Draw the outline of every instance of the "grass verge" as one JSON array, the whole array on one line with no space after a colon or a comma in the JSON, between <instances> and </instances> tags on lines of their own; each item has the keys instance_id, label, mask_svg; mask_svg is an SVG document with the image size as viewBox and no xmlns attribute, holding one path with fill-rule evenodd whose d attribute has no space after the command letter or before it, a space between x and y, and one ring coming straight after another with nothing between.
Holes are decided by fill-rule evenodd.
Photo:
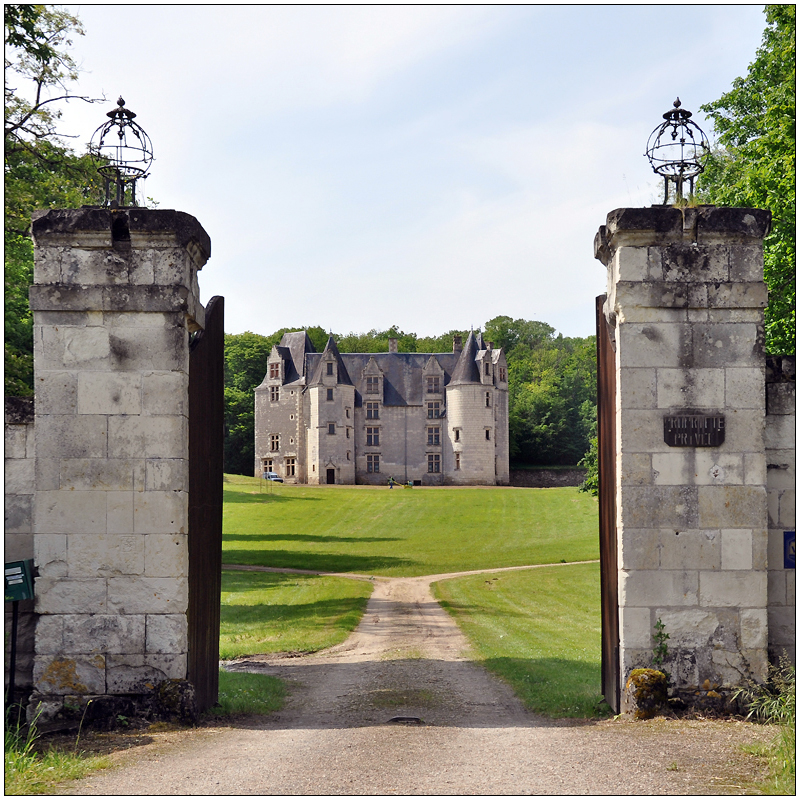
<instances>
[{"instance_id":1,"label":"grass verge","mask_svg":"<svg viewBox=\"0 0 800 800\"><path fill-rule=\"evenodd\" d=\"M285 703L287 691L283 681L272 676L260 674L231 672L221 669L219 676L219 688L218 705L209 710L209 715L222 716L238 714L267 714L281 709Z\"/></svg>"},{"instance_id":2,"label":"grass verge","mask_svg":"<svg viewBox=\"0 0 800 800\"><path fill-rule=\"evenodd\" d=\"M435 583L432 588L435 596L454 618L472 645L480 663L505 680L530 710L554 717L597 717L601 712L601 650L599 564L588 564L533 569L494 575L469 576Z\"/></svg>"},{"instance_id":3,"label":"grass verge","mask_svg":"<svg viewBox=\"0 0 800 800\"><path fill-rule=\"evenodd\" d=\"M229 659L260 653L291 652L313 652L342 642L359 623L372 590L371 582L344 578L223 570L222 575L220 642L220 658Z\"/></svg>"},{"instance_id":4,"label":"grass verge","mask_svg":"<svg viewBox=\"0 0 800 800\"><path fill-rule=\"evenodd\" d=\"M77 779L85 776L92 772L110 766L110 760L104 756L93 756L76 749L71 751L59 748L50 747L40 752L37 749L38 734L34 725L27 729L7 721L5 731L5 795L16 795L51 794L58 784L64 781Z\"/></svg>"},{"instance_id":5,"label":"grass verge","mask_svg":"<svg viewBox=\"0 0 800 800\"><path fill-rule=\"evenodd\" d=\"M223 563L257 565L388 576L413 576L507 566L598 559L597 501L574 488L528 489L508 487L419 487L412 489L360 486L314 487L276 484L242 476L226 475L224 486L223 535Z\"/></svg>"}]
</instances>

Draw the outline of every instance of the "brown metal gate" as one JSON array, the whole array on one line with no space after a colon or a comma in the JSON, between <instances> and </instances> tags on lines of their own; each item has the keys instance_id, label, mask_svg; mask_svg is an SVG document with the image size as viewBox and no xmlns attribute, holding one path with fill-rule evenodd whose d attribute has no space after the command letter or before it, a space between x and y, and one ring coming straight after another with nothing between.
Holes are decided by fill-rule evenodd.
<instances>
[{"instance_id":1,"label":"brown metal gate","mask_svg":"<svg viewBox=\"0 0 800 800\"><path fill-rule=\"evenodd\" d=\"M606 294L596 298L598 410L599 525L600 531L602 655L602 690L606 701L617 714L620 709L620 689L618 589L616 526L616 428L615 423L616 377L615 346L603 310Z\"/></svg>"},{"instance_id":2,"label":"brown metal gate","mask_svg":"<svg viewBox=\"0 0 800 800\"><path fill-rule=\"evenodd\" d=\"M189 517L188 678L194 686L199 710L206 710L218 700L222 520L223 451L224 325L224 297L213 297L206 308L205 328L191 344L189 372Z\"/></svg>"}]
</instances>

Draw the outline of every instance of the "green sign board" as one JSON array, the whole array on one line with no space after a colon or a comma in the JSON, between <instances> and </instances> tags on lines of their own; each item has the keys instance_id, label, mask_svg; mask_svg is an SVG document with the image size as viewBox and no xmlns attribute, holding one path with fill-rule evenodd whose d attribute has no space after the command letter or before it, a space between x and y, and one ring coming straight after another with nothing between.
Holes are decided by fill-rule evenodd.
<instances>
[{"instance_id":1,"label":"green sign board","mask_svg":"<svg viewBox=\"0 0 800 800\"><path fill-rule=\"evenodd\" d=\"M33 590L33 562L30 558L26 560L5 563L5 602L12 602L22 600L32 599L34 595Z\"/></svg>"}]
</instances>

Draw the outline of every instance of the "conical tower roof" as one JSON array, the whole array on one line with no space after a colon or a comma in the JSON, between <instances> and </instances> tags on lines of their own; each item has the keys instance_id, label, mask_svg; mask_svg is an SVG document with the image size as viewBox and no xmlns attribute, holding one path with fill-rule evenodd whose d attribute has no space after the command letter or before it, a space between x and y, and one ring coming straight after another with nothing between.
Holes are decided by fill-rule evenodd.
<instances>
[{"instance_id":1,"label":"conical tower roof","mask_svg":"<svg viewBox=\"0 0 800 800\"><path fill-rule=\"evenodd\" d=\"M337 384L353 385L338 348L332 336L330 336L315 370L309 385L316 385L322 383L324 364L329 360L325 357L329 354L334 354L337 367Z\"/></svg>"},{"instance_id":2,"label":"conical tower roof","mask_svg":"<svg viewBox=\"0 0 800 800\"><path fill-rule=\"evenodd\" d=\"M471 331L461 353L458 361L452 375L449 386L461 384L477 383L481 383L480 371L476 362L476 358L479 348L473 332Z\"/></svg>"}]
</instances>

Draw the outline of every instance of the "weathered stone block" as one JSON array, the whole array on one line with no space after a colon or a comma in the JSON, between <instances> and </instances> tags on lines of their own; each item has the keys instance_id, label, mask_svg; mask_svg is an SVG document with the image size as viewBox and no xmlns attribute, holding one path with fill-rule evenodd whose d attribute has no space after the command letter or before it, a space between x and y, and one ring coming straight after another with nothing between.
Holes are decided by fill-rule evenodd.
<instances>
[{"instance_id":1,"label":"weathered stone block","mask_svg":"<svg viewBox=\"0 0 800 800\"><path fill-rule=\"evenodd\" d=\"M763 368L763 332L759 325L740 323L738 324L695 324L692 329L692 353L695 367L719 367L724 352L725 366Z\"/></svg>"},{"instance_id":2,"label":"weathered stone block","mask_svg":"<svg viewBox=\"0 0 800 800\"><path fill-rule=\"evenodd\" d=\"M621 607L686 606L696 605L698 598L698 571L664 570L636 570L628 572L620 570L619 581L619 599Z\"/></svg>"},{"instance_id":3,"label":"weathered stone block","mask_svg":"<svg viewBox=\"0 0 800 800\"><path fill-rule=\"evenodd\" d=\"M145 486L148 491L188 491L188 459L151 459L146 461L146 473Z\"/></svg>"},{"instance_id":4,"label":"weathered stone block","mask_svg":"<svg viewBox=\"0 0 800 800\"><path fill-rule=\"evenodd\" d=\"M654 484L667 486L686 485L692 485L695 480L695 450L686 448L672 448L666 453L654 453L652 457L653 479Z\"/></svg>"},{"instance_id":5,"label":"weathered stone block","mask_svg":"<svg viewBox=\"0 0 800 800\"><path fill-rule=\"evenodd\" d=\"M28 425L6 425L4 431L4 447L5 459L26 459L27 443Z\"/></svg>"},{"instance_id":6,"label":"weathered stone block","mask_svg":"<svg viewBox=\"0 0 800 800\"><path fill-rule=\"evenodd\" d=\"M10 494L23 495L32 494L34 489L34 461L31 459L12 459L6 458L4 466L5 493Z\"/></svg>"},{"instance_id":7,"label":"weathered stone block","mask_svg":"<svg viewBox=\"0 0 800 800\"><path fill-rule=\"evenodd\" d=\"M713 530L682 530L678 531L666 530L659 533L660 564L662 569L675 570L689 570L693 569L712 570L720 570L721 556L721 544L719 531Z\"/></svg>"},{"instance_id":8,"label":"weathered stone block","mask_svg":"<svg viewBox=\"0 0 800 800\"><path fill-rule=\"evenodd\" d=\"M104 533L106 528L106 502L104 494L100 492L86 492L55 491L51 492L36 492L34 505L37 533Z\"/></svg>"},{"instance_id":9,"label":"weathered stone block","mask_svg":"<svg viewBox=\"0 0 800 800\"><path fill-rule=\"evenodd\" d=\"M647 648L652 646L652 638L651 613L649 608L624 607L619 609L620 617L620 645L626 648Z\"/></svg>"},{"instance_id":10,"label":"weathered stone block","mask_svg":"<svg viewBox=\"0 0 800 800\"><path fill-rule=\"evenodd\" d=\"M792 490L796 485L796 475L794 467L794 455L793 451L780 451L772 450L767 453L769 461L766 465L767 483L768 490L773 491Z\"/></svg>"},{"instance_id":11,"label":"weathered stone block","mask_svg":"<svg viewBox=\"0 0 800 800\"><path fill-rule=\"evenodd\" d=\"M105 658L98 654L93 656L83 657L71 657L59 655L45 655L37 656L34 666L34 681L38 691L56 695L71 695L102 694L106 692L105 669Z\"/></svg>"},{"instance_id":12,"label":"weathered stone block","mask_svg":"<svg viewBox=\"0 0 800 800\"><path fill-rule=\"evenodd\" d=\"M186 612L188 598L188 584L186 578L118 577L108 578L108 611L112 613L125 614L181 614Z\"/></svg>"},{"instance_id":13,"label":"weathered stone block","mask_svg":"<svg viewBox=\"0 0 800 800\"><path fill-rule=\"evenodd\" d=\"M624 457L632 453L642 452L647 453L662 452L666 453L672 451L664 441L664 412L657 410L631 410L622 410L621 419L621 427L622 453Z\"/></svg>"},{"instance_id":14,"label":"weathered stone block","mask_svg":"<svg viewBox=\"0 0 800 800\"><path fill-rule=\"evenodd\" d=\"M767 415L795 414L796 404L796 393L795 382L789 383L771 383L767 384Z\"/></svg>"},{"instance_id":15,"label":"weathered stone block","mask_svg":"<svg viewBox=\"0 0 800 800\"><path fill-rule=\"evenodd\" d=\"M708 284L708 301L710 306L728 308L755 308L762 309L766 307L768 299L767 288L763 282L753 282L749 283L722 283L718 284L712 283Z\"/></svg>"},{"instance_id":16,"label":"weathered stone block","mask_svg":"<svg viewBox=\"0 0 800 800\"><path fill-rule=\"evenodd\" d=\"M185 653L188 647L187 630L187 620L185 615L147 615L146 648L148 653Z\"/></svg>"},{"instance_id":17,"label":"weathered stone block","mask_svg":"<svg viewBox=\"0 0 800 800\"><path fill-rule=\"evenodd\" d=\"M140 414L142 410L142 376L135 372L81 372L78 377L78 414Z\"/></svg>"},{"instance_id":18,"label":"weathered stone block","mask_svg":"<svg viewBox=\"0 0 800 800\"><path fill-rule=\"evenodd\" d=\"M5 558L6 562L28 559L32 559L34 555L33 550L33 536L28 533L24 534L12 533L6 531L4 535Z\"/></svg>"},{"instance_id":19,"label":"weathered stone block","mask_svg":"<svg viewBox=\"0 0 800 800\"><path fill-rule=\"evenodd\" d=\"M783 570L784 566L784 531L771 528L768 533L768 568L771 570Z\"/></svg>"},{"instance_id":20,"label":"weathered stone block","mask_svg":"<svg viewBox=\"0 0 800 800\"><path fill-rule=\"evenodd\" d=\"M40 576L35 579L35 588L36 612L42 614L83 614L90 608L93 613L105 613L107 608L107 590L105 578L69 578Z\"/></svg>"},{"instance_id":21,"label":"weathered stone block","mask_svg":"<svg viewBox=\"0 0 800 800\"><path fill-rule=\"evenodd\" d=\"M188 454L188 428L186 418L181 416L175 417L134 417L111 417L108 422L109 448L108 455L112 458L186 458Z\"/></svg>"},{"instance_id":22,"label":"weathered stone block","mask_svg":"<svg viewBox=\"0 0 800 800\"><path fill-rule=\"evenodd\" d=\"M763 487L753 486L701 486L697 488L698 494L699 528L755 528L762 527L766 514L766 491Z\"/></svg>"},{"instance_id":23,"label":"weathered stone block","mask_svg":"<svg viewBox=\"0 0 800 800\"><path fill-rule=\"evenodd\" d=\"M35 563L38 569L39 576L51 578L65 577L67 573L67 538L65 534L37 534L33 539Z\"/></svg>"},{"instance_id":24,"label":"weathered stone block","mask_svg":"<svg viewBox=\"0 0 800 800\"><path fill-rule=\"evenodd\" d=\"M786 606L786 588L785 571L774 569L768 571L768 606Z\"/></svg>"},{"instance_id":25,"label":"weathered stone block","mask_svg":"<svg viewBox=\"0 0 800 800\"><path fill-rule=\"evenodd\" d=\"M646 280L648 276L648 248L644 247L621 247L616 251L614 261L614 274L616 280L631 281L639 281Z\"/></svg>"},{"instance_id":26,"label":"weathered stone block","mask_svg":"<svg viewBox=\"0 0 800 800\"><path fill-rule=\"evenodd\" d=\"M725 405L734 409L750 408L764 410L764 368L733 368L724 370L725 378Z\"/></svg>"},{"instance_id":27,"label":"weathered stone block","mask_svg":"<svg viewBox=\"0 0 800 800\"><path fill-rule=\"evenodd\" d=\"M184 327L161 328L151 327L125 327L119 326L108 331L111 369L126 371L174 370L188 372L188 333Z\"/></svg>"},{"instance_id":28,"label":"weathered stone block","mask_svg":"<svg viewBox=\"0 0 800 800\"><path fill-rule=\"evenodd\" d=\"M665 632L669 635L668 648L699 648L708 646L713 640L720 623L718 614L713 611L701 608L681 608L681 610L658 607L653 613L656 618L661 620L665 627Z\"/></svg>"},{"instance_id":29,"label":"weathered stone block","mask_svg":"<svg viewBox=\"0 0 800 800\"><path fill-rule=\"evenodd\" d=\"M767 560L768 538L768 532L766 528L759 528L752 531L753 548L752 551L752 568L756 570L766 570L768 567Z\"/></svg>"},{"instance_id":30,"label":"weathered stone block","mask_svg":"<svg viewBox=\"0 0 800 800\"><path fill-rule=\"evenodd\" d=\"M623 368L620 377L621 394L619 401L622 408L631 409L656 409L656 370L647 368Z\"/></svg>"},{"instance_id":31,"label":"weathered stone block","mask_svg":"<svg viewBox=\"0 0 800 800\"><path fill-rule=\"evenodd\" d=\"M795 491L787 490L783 490L780 496L780 510L779 521L780 525L786 529L793 529L796 521L796 495Z\"/></svg>"},{"instance_id":32,"label":"weathered stone block","mask_svg":"<svg viewBox=\"0 0 800 800\"><path fill-rule=\"evenodd\" d=\"M35 484L37 491L53 491L60 489L60 473L61 459L40 457L35 460Z\"/></svg>"},{"instance_id":33,"label":"weathered stone block","mask_svg":"<svg viewBox=\"0 0 800 800\"><path fill-rule=\"evenodd\" d=\"M659 565L660 552L659 547L659 539L660 531L647 529L643 530L627 528L623 531L620 543L621 569L631 570L646 569L657 569Z\"/></svg>"},{"instance_id":34,"label":"weathered stone block","mask_svg":"<svg viewBox=\"0 0 800 800\"><path fill-rule=\"evenodd\" d=\"M66 327L36 326L40 333L40 349L35 355L36 365L39 370L92 370L108 368L110 351L108 330L98 327Z\"/></svg>"},{"instance_id":35,"label":"weathered stone block","mask_svg":"<svg viewBox=\"0 0 800 800\"><path fill-rule=\"evenodd\" d=\"M5 495L4 513L5 529L5 533L24 534L29 534L32 530L32 507L33 499L32 495Z\"/></svg>"},{"instance_id":36,"label":"weathered stone block","mask_svg":"<svg viewBox=\"0 0 800 800\"><path fill-rule=\"evenodd\" d=\"M721 408L725 401L725 387L723 371L716 369L658 369L658 408L683 408Z\"/></svg>"},{"instance_id":37,"label":"weathered stone block","mask_svg":"<svg viewBox=\"0 0 800 800\"><path fill-rule=\"evenodd\" d=\"M107 417L96 415L65 415L63 416L41 416L37 418L35 429L37 458L105 458L107 454Z\"/></svg>"},{"instance_id":38,"label":"weathered stone block","mask_svg":"<svg viewBox=\"0 0 800 800\"><path fill-rule=\"evenodd\" d=\"M145 645L145 617L141 615L115 615L94 614L90 615L64 615L63 641L66 654L113 653L117 654L132 653L143 653Z\"/></svg>"},{"instance_id":39,"label":"weathered stone block","mask_svg":"<svg viewBox=\"0 0 800 800\"><path fill-rule=\"evenodd\" d=\"M35 377L36 409L37 414L41 415L60 414L58 415L73 414L77 412L77 374L73 372L38 370Z\"/></svg>"},{"instance_id":40,"label":"weathered stone block","mask_svg":"<svg viewBox=\"0 0 800 800\"><path fill-rule=\"evenodd\" d=\"M794 607L776 607L768 608L769 641L770 645L774 646L795 647L795 642L796 617Z\"/></svg>"},{"instance_id":41,"label":"weathered stone block","mask_svg":"<svg viewBox=\"0 0 800 800\"><path fill-rule=\"evenodd\" d=\"M743 648L752 649L767 648L768 621L767 608L745 608L740 610L741 642Z\"/></svg>"},{"instance_id":42,"label":"weathered stone block","mask_svg":"<svg viewBox=\"0 0 800 800\"><path fill-rule=\"evenodd\" d=\"M651 456L647 453L626 453L620 458L619 471L621 485L632 485L639 486L653 484L654 478L651 463Z\"/></svg>"},{"instance_id":43,"label":"weathered stone block","mask_svg":"<svg viewBox=\"0 0 800 800\"><path fill-rule=\"evenodd\" d=\"M144 572L144 542L141 536L128 536L119 534L93 535L74 534L69 537L67 560L69 575L75 577L138 575Z\"/></svg>"},{"instance_id":44,"label":"weathered stone block","mask_svg":"<svg viewBox=\"0 0 800 800\"><path fill-rule=\"evenodd\" d=\"M61 282L76 285L123 285L128 283L128 276L129 270L127 254L112 250L89 250L76 247L63 249L61 261Z\"/></svg>"},{"instance_id":45,"label":"weathered stone block","mask_svg":"<svg viewBox=\"0 0 800 800\"><path fill-rule=\"evenodd\" d=\"M142 376L142 395L143 413L147 415L188 415L188 374L181 372L145 372Z\"/></svg>"},{"instance_id":46,"label":"weathered stone block","mask_svg":"<svg viewBox=\"0 0 800 800\"><path fill-rule=\"evenodd\" d=\"M733 449L740 452L746 452L763 453L764 417L763 412L757 409L734 409L728 408L725 412L726 442L723 447L729 451Z\"/></svg>"},{"instance_id":47,"label":"weathered stone block","mask_svg":"<svg viewBox=\"0 0 800 800\"><path fill-rule=\"evenodd\" d=\"M60 484L62 489L81 491L129 491L133 489L132 482L133 464L132 460L122 459L80 458L76 459L61 459Z\"/></svg>"},{"instance_id":48,"label":"weathered stone block","mask_svg":"<svg viewBox=\"0 0 800 800\"><path fill-rule=\"evenodd\" d=\"M721 566L722 570L751 570L753 566L753 538L751 530L721 530L722 544L722 557Z\"/></svg>"},{"instance_id":49,"label":"weathered stone block","mask_svg":"<svg viewBox=\"0 0 800 800\"><path fill-rule=\"evenodd\" d=\"M704 571L699 574L699 597L700 605L706 607L714 607L767 608L767 587L766 572L730 571L710 572Z\"/></svg>"},{"instance_id":50,"label":"weathered stone block","mask_svg":"<svg viewBox=\"0 0 800 800\"><path fill-rule=\"evenodd\" d=\"M669 528L686 530L697 527L697 488L689 486L660 486L646 487L624 486L620 489L622 509L622 522L625 527L640 528Z\"/></svg>"},{"instance_id":51,"label":"weathered stone block","mask_svg":"<svg viewBox=\"0 0 800 800\"><path fill-rule=\"evenodd\" d=\"M796 432L794 415L770 415L767 419L765 435L765 448L774 450L789 449L795 441Z\"/></svg>"},{"instance_id":52,"label":"weathered stone block","mask_svg":"<svg viewBox=\"0 0 800 800\"><path fill-rule=\"evenodd\" d=\"M39 617L36 624L35 647L36 654L63 654L63 635L64 621L65 617L62 615L47 615Z\"/></svg>"},{"instance_id":53,"label":"weathered stone block","mask_svg":"<svg viewBox=\"0 0 800 800\"><path fill-rule=\"evenodd\" d=\"M755 244L739 245L734 244L729 247L730 253L730 281L735 282L747 283L763 281L763 248L761 243Z\"/></svg>"},{"instance_id":54,"label":"weathered stone block","mask_svg":"<svg viewBox=\"0 0 800 800\"><path fill-rule=\"evenodd\" d=\"M130 491L109 491L105 492L107 512L107 534L129 534L134 532L134 493Z\"/></svg>"},{"instance_id":55,"label":"weathered stone block","mask_svg":"<svg viewBox=\"0 0 800 800\"><path fill-rule=\"evenodd\" d=\"M107 673L108 693L113 694L140 693L145 694L151 692L164 680L186 679L186 655L182 654L113 655L109 654L107 658Z\"/></svg>"},{"instance_id":56,"label":"weathered stone block","mask_svg":"<svg viewBox=\"0 0 800 800\"><path fill-rule=\"evenodd\" d=\"M744 460L742 454L721 452L716 448L695 450L694 465L695 471L694 480L695 485L735 485L743 483L744 473Z\"/></svg>"},{"instance_id":57,"label":"weathered stone block","mask_svg":"<svg viewBox=\"0 0 800 800\"><path fill-rule=\"evenodd\" d=\"M171 535L159 534L150 534L143 537L145 542L145 574L150 577L188 577L188 547L186 535L182 534Z\"/></svg>"},{"instance_id":58,"label":"weathered stone block","mask_svg":"<svg viewBox=\"0 0 800 800\"><path fill-rule=\"evenodd\" d=\"M767 482L767 477L766 460L763 454L759 453L743 453L744 463L744 476L743 483L753 485L765 485Z\"/></svg>"},{"instance_id":59,"label":"weathered stone block","mask_svg":"<svg viewBox=\"0 0 800 800\"><path fill-rule=\"evenodd\" d=\"M677 368L682 367L691 351L691 330L686 324L673 324L659 323L647 324L627 323L617 327L618 364L622 367L652 367Z\"/></svg>"},{"instance_id":60,"label":"weathered stone block","mask_svg":"<svg viewBox=\"0 0 800 800\"><path fill-rule=\"evenodd\" d=\"M154 491L147 491L142 493L137 493L134 497L134 529L136 533L155 533L159 534L176 533L185 533L188 525L188 493L169 491L164 492Z\"/></svg>"}]
</instances>

